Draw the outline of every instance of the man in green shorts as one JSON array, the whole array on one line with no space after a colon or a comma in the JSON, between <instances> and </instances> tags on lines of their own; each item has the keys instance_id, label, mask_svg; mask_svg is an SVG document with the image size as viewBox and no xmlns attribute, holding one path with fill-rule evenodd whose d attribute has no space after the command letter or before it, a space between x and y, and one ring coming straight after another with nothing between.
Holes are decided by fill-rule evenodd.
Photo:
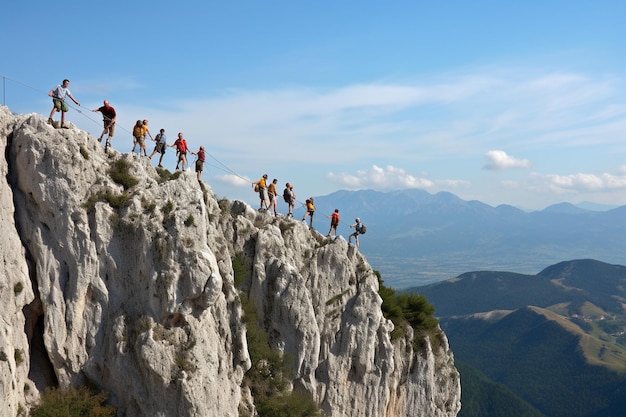
<instances>
[{"instance_id":1,"label":"man in green shorts","mask_svg":"<svg viewBox=\"0 0 626 417\"><path fill-rule=\"evenodd\" d=\"M53 116L56 111L61 111L61 127L65 127L64 122L65 113L69 110L65 102L65 97L68 96L76 105L80 106L80 103L73 97L68 88L69 84L69 79L64 79L61 85L58 85L50 91L48 95L53 98L53 110L52 108L49 118L47 122L54 126Z\"/></svg>"}]
</instances>

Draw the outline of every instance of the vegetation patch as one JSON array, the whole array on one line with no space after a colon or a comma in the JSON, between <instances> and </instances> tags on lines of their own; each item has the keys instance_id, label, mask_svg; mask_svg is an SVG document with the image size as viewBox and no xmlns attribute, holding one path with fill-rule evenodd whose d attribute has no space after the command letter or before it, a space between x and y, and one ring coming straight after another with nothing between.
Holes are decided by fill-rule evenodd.
<instances>
[{"instance_id":1,"label":"vegetation patch","mask_svg":"<svg viewBox=\"0 0 626 417\"><path fill-rule=\"evenodd\" d=\"M235 288L240 288L248 279L248 274L246 270L243 255L244 254L238 253L231 259L234 276L234 282Z\"/></svg>"},{"instance_id":2,"label":"vegetation patch","mask_svg":"<svg viewBox=\"0 0 626 417\"><path fill-rule=\"evenodd\" d=\"M127 193L116 193L109 190L101 191L95 194L91 195L88 199L83 205L84 208L89 211L93 211L97 202L104 202L108 203L111 207L117 210L128 207L130 204L130 195Z\"/></svg>"},{"instance_id":3,"label":"vegetation patch","mask_svg":"<svg viewBox=\"0 0 626 417\"><path fill-rule=\"evenodd\" d=\"M425 347L425 336L429 337L434 351L443 345L443 335L438 325L438 321L433 315L435 310L425 297L419 294L411 293L402 293L398 295L394 290L385 286L378 271L374 271L379 281L379 294L383 300L382 309L384 317L392 321L394 325L394 329L391 334L392 340L396 339L405 335L405 326L410 325L414 330L414 339L413 344L415 350L422 351Z\"/></svg>"},{"instance_id":4,"label":"vegetation patch","mask_svg":"<svg viewBox=\"0 0 626 417\"><path fill-rule=\"evenodd\" d=\"M79 148L79 151L81 155L82 155L85 160L87 160L89 159L89 155L87 150L81 145Z\"/></svg>"},{"instance_id":5,"label":"vegetation patch","mask_svg":"<svg viewBox=\"0 0 626 417\"><path fill-rule=\"evenodd\" d=\"M20 349L15 349L14 353L14 357L16 365L21 365L24 361L24 352Z\"/></svg>"},{"instance_id":6,"label":"vegetation patch","mask_svg":"<svg viewBox=\"0 0 626 417\"><path fill-rule=\"evenodd\" d=\"M126 161L122 159L119 159L114 162L112 166L109 170L109 174L114 182L123 186L124 190L127 190L133 187L139 183L139 180L130 174L130 169L131 165Z\"/></svg>"},{"instance_id":7,"label":"vegetation patch","mask_svg":"<svg viewBox=\"0 0 626 417\"><path fill-rule=\"evenodd\" d=\"M168 200L164 206L163 206L162 210L165 216L167 216L171 213L172 213L174 209L174 205L171 200Z\"/></svg>"},{"instance_id":8,"label":"vegetation patch","mask_svg":"<svg viewBox=\"0 0 626 417\"><path fill-rule=\"evenodd\" d=\"M349 291L348 289L338 294L326 301L325 305L328 306L336 302L337 301L341 300L341 299L345 294L349 293Z\"/></svg>"},{"instance_id":9,"label":"vegetation patch","mask_svg":"<svg viewBox=\"0 0 626 417\"><path fill-rule=\"evenodd\" d=\"M20 281L14 285L14 294L17 295L21 293L23 291L24 287L23 283Z\"/></svg>"},{"instance_id":10,"label":"vegetation patch","mask_svg":"<svg viewBox=\"0 0 626 417\"><path fill-rule=\"evenodd\" d=\"M181 175L181 171L177 171L174 173L172 173L168 170L163 168L157 168L157 173L159 177L158 183L163 183L167 181L174 180L178 179Z\"/></svg>"},{"instance_id":11,"label":"vegetation patch","mask_svg":"<svg viewBox=\"0 0 626 417\"><path fill-rule=\"evenodd\" d=\"M244 311L244 321L246 325L248 345L252 366L246 373L244 377L244 382L251 390L259 417L315 417L320 416L319 410L309 393L288 390L293 377L292 358L288 355L283 355L270 347L268 334L258 325L258 319L255 305L244 294L241 298Z\"/></svg>"},{"instance_id":12,"label":"vegetation patch","mask_svg":"<svg viewBox=\"0 0 626 417\"><path fill-rule=\"evenodd\" d=\"M225 198L222 198L218 200L218 205L222 213L225 214L229 212L230 212L231 206L231 204L229 200Z\"/></svg>"},{"instance_id":13,"label":"vegetation patch","mask_svg":"<svg viewBox=\"0 0 626 417\"><path fill-rule=\"evenodd\" d=\"M184 220L184 225L187 227L194 225L194 218L192 214L189 214L189 215L185 221Z\"/></svg>"},{"instance_id":14,"label":"vegetation patch","mask_svg":"<svg viewBox=\"0 0 626 417\"><path fill-rule=\"evenodd\" d=\"M71 388L67 390L62 390L54 388L46 388L41 397L41 402L30 411L30 417L74 417L78 416L93 417L115 417L117 411L115 407L104 404L108 396L106 392L94 393L84 386L77 388Z\"/></svg>"}]
</instances>

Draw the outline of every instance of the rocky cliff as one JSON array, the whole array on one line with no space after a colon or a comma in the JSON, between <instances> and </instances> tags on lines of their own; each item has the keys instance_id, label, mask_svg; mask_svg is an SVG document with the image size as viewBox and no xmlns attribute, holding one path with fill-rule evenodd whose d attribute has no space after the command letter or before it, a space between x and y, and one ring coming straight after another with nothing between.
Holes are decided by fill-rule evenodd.
<instances>
[{"instance_id":1,"label":"rocky cliff","mask_svg":"<svg viewBox=\"0 0 626 417\"><path fill-rule=\"evenodd\" d=\"M206 183L196 181L195 173L185 172L178 176L151 167L149 160L111 150L107 154L93 137L77 129L54 129L39 115L14 115L5 107L0 107L1 191L0 195L2 276L0 280L0 415L23 416L45 387L89 384L106 391L119 416L251 416L254 412L252 393L245 385L244 375L251 366L240 294L235 286L234 258L240 260L247 273L246 296L256 308L259 324L269 336L272 347L293 357L293 388L307 390L326 416L455 416L460 408L460 383L447 342L433 347L426 338L424 349L414 352L410 328L404 337L391 340L392 323L383 317L377 279L365 258L341 238L331 241L297 221L254 211L242 201L217 200Z\"/></svg>"}]
</instances>

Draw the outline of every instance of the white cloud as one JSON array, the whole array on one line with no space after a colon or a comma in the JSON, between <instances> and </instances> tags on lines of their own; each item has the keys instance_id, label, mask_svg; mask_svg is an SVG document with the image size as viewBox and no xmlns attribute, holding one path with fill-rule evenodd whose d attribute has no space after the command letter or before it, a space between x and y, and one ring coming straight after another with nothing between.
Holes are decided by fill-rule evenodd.
<instances>
[{"instance_id":1,"label":"white cloud","mask_svg":"<svg viewBox=\"0 0 626 417\"><path fill-rule=\"evenodd\" d=\"M531 165L529 160L525 159L520 159L513 157L509 155L504 151L500 150L489 150L485 155L486 160L487 158L487 163L484 167L484 169L493 170L501 170L515 168L529 168Z\"/></svg>"},{"instance_id":2,"label":"white cloud","mask_svg":"<svg viewBox=\"0 0 626 417\"><path fill-rule=\"evenodd\" d=\"M615 195L615 190L619 190L626 189L626 166L621 166L613 173L607 172L598 174L588 173L578 173L566 175L533 173L528 180L528 187L531 191L542 193L571 194L576 194L583 195L589 193L593 194L606 193L611 193Z\"/></svg>"},{"instance_id":3,"label":"white cloud","mask_svg":"<svg viewBox=\"0 0 626 417\"><path fill-rule=\"evenodd\" d=\"M252 182L251 180L245 177L238 176L238 175L227 174L225 175L217 175L213 176L216 180L225 185L233 186L237 187L250 186Z\"/></svg>"},{"instance_id":4,"label":"white cloud","mask_svg":"<svg viewBox=\"0 0 626 417\"><path fill-rule=\"evenodd\" d=\"M392 166L388 166L383 169L375 165L367 170L358 170L356 174L336 173L331 172L326 175L327 179L340 185L352 189L374 189L385 190L401 188L428 188L433 186L434 182L428 179L422 178L417 178L407 172L403 169Z\"/></svg>"},{"instance_id":5,"label":"white cloud","mask_svg":"<svg viewBox=\"0 0 626 417\"><path fill-rule=\"evenodd\" d=\"M549 188L558 191L573 190L581 192L600 192L619 189L626 189L626 173L623 172L618 175L609 173L595 174L578 173L569 175L545 175L546 184Z\"/></svg>"}]
</instances>

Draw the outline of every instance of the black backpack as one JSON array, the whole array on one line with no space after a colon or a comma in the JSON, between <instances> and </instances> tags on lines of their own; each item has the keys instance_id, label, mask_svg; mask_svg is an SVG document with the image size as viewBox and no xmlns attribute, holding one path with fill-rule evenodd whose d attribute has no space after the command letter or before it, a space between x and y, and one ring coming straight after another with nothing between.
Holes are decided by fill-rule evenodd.
<instances>
[{"instance_id":1,"label":"black backpack","mask_svg":"<svg viewBox=\"0 0 626 417\"><path fill-rule=\"evenodd\" d=\"M284 201L289 204L290 203L291 203L292 196L290 190L287 188L285 188L283 194Z\"/></svg>"},{"instance_id":2,"label":"black backpack","mask_svg":"<svg viewBox=\"0 0 626 417\"><path fill-rule=\"evenodd\" d=\"M367 229L365 228L367 227L363 224L361 224L361 226L359 230L360 235L361 234L365 234Z\"/></svg>"}]
</instances>

